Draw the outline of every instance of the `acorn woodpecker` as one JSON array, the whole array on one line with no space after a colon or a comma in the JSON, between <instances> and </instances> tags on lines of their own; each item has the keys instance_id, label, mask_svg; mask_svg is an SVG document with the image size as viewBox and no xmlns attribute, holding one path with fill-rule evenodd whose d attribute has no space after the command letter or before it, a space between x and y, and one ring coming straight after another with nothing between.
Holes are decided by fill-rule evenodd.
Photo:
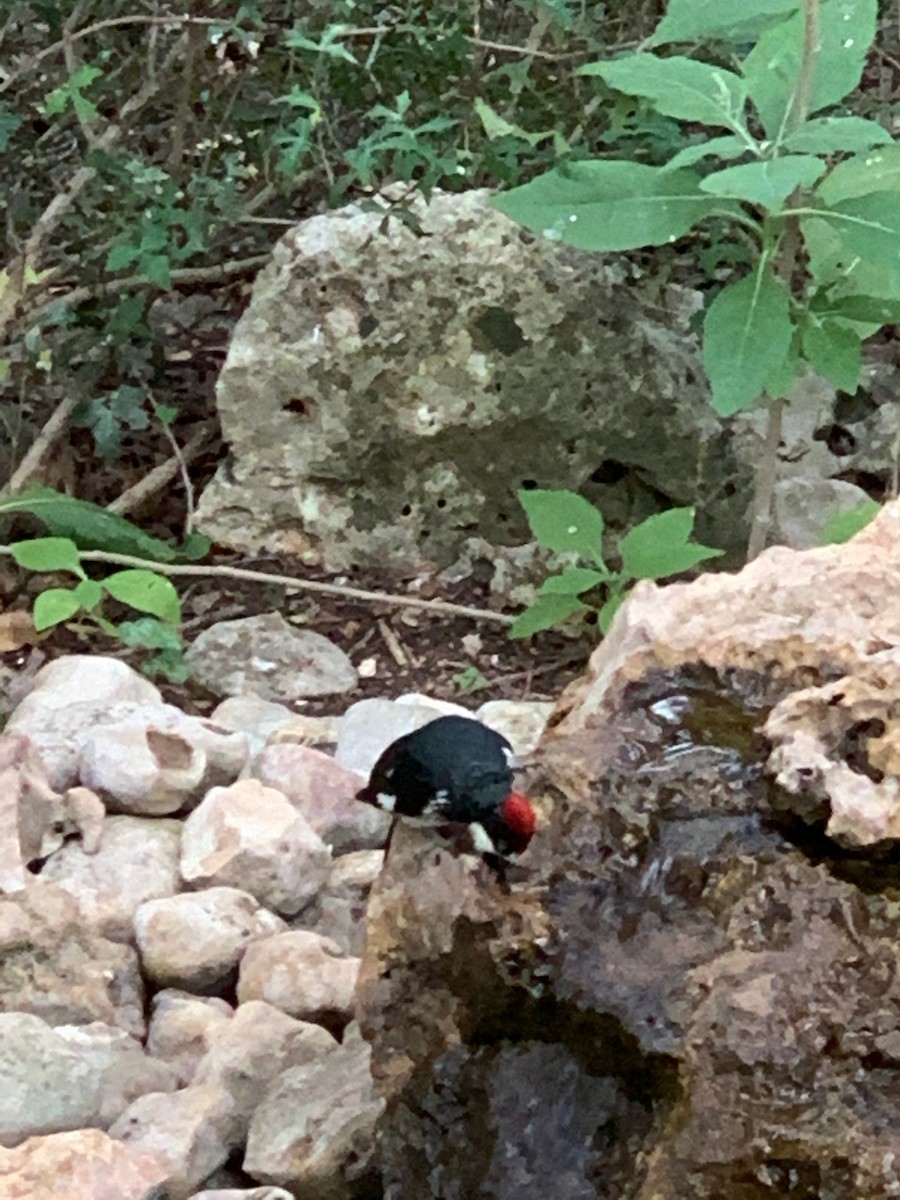
<instances>
[{"instance_id":1,"label":"acorn woodpecker","mask_svg":"<svg viewBox=\"0 0 900 1200\"><path fill-rule=\"evenodd\" d=\"M466 831L469 846L493 866L515 858L527 849L537 824L534 809L526 797L513 790L514 751L506 739L477 720L453 715L441 717L394 741L382 754L372 770L367 786L357 793L356 798L413 823L437 827L452 838Z\"/></svg>"}]
</instances>

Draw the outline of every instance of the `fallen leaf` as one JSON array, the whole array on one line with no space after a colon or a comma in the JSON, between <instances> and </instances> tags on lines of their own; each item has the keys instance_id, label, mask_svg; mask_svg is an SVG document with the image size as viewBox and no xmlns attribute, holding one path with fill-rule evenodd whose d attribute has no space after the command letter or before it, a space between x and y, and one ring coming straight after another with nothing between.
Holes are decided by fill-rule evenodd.
<instances>
[{"instance_id":1,"label":"fallen leaf","mask_svg":"<svg viewBox=\"0 0 900 1200\"><path fill-rule=\"evenodd\" d=\"M23 610L12 610L0 614L0 653L18 650L28 645L37 644L43 637L36 630L30 613Z\"/></svg>"}]
</instances>

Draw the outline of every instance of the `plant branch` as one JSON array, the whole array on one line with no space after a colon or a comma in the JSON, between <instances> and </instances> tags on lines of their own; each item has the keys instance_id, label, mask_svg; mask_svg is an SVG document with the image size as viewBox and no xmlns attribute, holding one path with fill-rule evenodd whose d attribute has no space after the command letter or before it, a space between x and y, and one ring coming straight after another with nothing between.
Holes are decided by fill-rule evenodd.
<instances>
[{"instance_id":1,"label":"plant branch","mask_svg":"<svg viewBox=\"0 0 900 1200\"><path fill-rule=\"evenodd\" d=\"M397 594L375 592L344 585L323 582L236 567L161 563L140 557L103 551L79 551L80 560L151 570L166 576L180 577L231 579L268 584L292 590L335 596L398 607L405 607L452 616L462 616L478 621L487 621L505 625L511 625L514 618L506 614L448 602ZM11 555L10 547L0 545L0 554Z\"/></svg>"},{"instance_id":2,"label":"plant branch","mask_svg":"<svg viewBox=\"0 0 900 1200\"><path fill-rule=\"evenodd\" d=\"M63 399L56 408L23 458L19 466L13 473L5 490L9 495L20 491L37 471L49 450L55 443L66 427L69 418L77 403L77 398L72 395Z\"/></svg>"},{"instance_id":3,"label":"plant branch","mask_svg":"<svg viewBox=\"0 0 900 1200\"><path fill-rule=\"evenodd\" d=\"M787 133L794 131L807 120L814 85L817 57L821 49L819 30L820 0L804 0L803 8L804 18L804 30L801 62L795 89L785 123Z\"/></svg>"},{"instance_id":4,"label":"plant branch","mask_svg":"<svg viewBox=\"0 0 900 1200\"><path fill-rule=\"evenodd\" d=\"M775 484L777 479L778 451L782 433L782 421L785 404L784 398L768 400L766 434L755 478L752 522L746 560L751 561L760 554L765 547L771 523L771 510Z\"/></svg>"}]
</instances>

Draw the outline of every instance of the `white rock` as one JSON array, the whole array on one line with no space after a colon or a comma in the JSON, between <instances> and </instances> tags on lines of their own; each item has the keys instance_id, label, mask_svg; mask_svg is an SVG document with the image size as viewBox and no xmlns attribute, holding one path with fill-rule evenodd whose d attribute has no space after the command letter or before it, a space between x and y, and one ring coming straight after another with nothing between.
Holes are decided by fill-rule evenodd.
<instances>
[{"instance_id":1,"label":"white rock","mask_svg":"<svg viewBox=\"0 0 900 1200\"><path fill-rule=\"evenodd\" d=\"M146 902L136 911L135 932L144 971L159 987L179 987L189 991L206 992L226 982L236 966L246 946L260 937L266 937L286 928L280 918L264 909L247 893L230 887L217 887Z\"/></svg>"},{"instance_id":2,"label":"white rock","mask_svg":"<svg viewBox=\"0 0 900 1200\"><path fill-rule=\"evenodd\" d=\"M88 737L82 749L79 771L82 781L102 795L112 809L135 814L164 815L176 812L197 792L206 773L207 763L204 751L177 730L163 730L142 722L126 721L109 725Z\"/></svg>"},{"instance_id":3,"label":"white rock","mask_svg":"<svg viewBox=\"0 0 900 1200\"><path fill-rule=\"evenodd\" d=\"M20 719L16 710L17 732L26 734L38 749L50 782L59 791L80 781L87 786L92 772L101 770L100 761L106 763L103 754L104 735L107 729L133 729L150 741L142 754L153 759L170 760L178 744L166 741L164 735L173 734L189 743L193 751L205 756L205 772L196 790L231 782L238 776L248 757L249 741L245 735L220 729L209 720L189 715L169 704L75 700L65 706L28 713ZM117 768L109 787L123 787L127 797L130 787L127 775ZM80 777L81 761L87 745L92 740L97 744L88 751L84 777Z\"/></svg>"},{"instance_id":4,"label":"white rock","mask_svg":"<svg viewBox=\"0 0 900 1200\"><path fill-rule=\"evenodd\" d=\"M210 715L210 720L221 728L247 735L250 740L252 753L258 751L272 735L289 726L296 719L296 714L287 706L250 693L229 697L220 703Z\"/></svg>"},{"instance_id":5,"label":"white rock","mask_svg":"<svg viewBox=\"0 0 900 1200\"><path fill-rule=\"evenodd\" d=\"M284 1189L279 1187L262 1186L258 1188L247 1189L237 1188L212 1189L194 1193L190 1200L293 1200L292 1194Z\"/></svg>"},{"instance_id":6,"label":"white rock","mask_svg":"<svg viewBox=\"0 0 900 1200\"><path fill-rule=\"evenodd\" d=\"M170 1064L177 1074L179 1088L193 1083L197 1068L218 1035L232 1021L233 1011L228 1002L216 997L198 997L173 989L165 989L154 996L147 1038L147 1052L155 1058Z\"/></svg>"},{"instance_id":7,"label":"white rock","mask_svg":"<svg viewBox=\"0 0 900 1200\"><path fill-rule=\"evenodd\" d=\"M523 756L530 754L538 744L551 714L555 706L554 702L495 700L486 702L476 712L475 717L506 738L511 744L516 755Z\"/></svg>"},{"instance_id":8,"label":"white rock","mask_svg":"<svg viewBox=\"0 0 900 1200\"><path fill-rule=\"evenodd\" d=\"M385 856L382 850L366 850L345 854L335 859L329 878L313 904L300 915L296 924L335 941L346 954L361 956L365 942L368 899L372 885L382 868Z\"/></svg>"},{"instance_id":9,"label":"white rock","mask_svg":"<svg viewBox=\"0 0 900 1200\"><path fill-rule=\"evenodd\" d=\"M175 1072L167 1065L146 1057L139 1043L122 1030L99 1022L81 1026L67 1025L52 1027L36 1016L22 1012L0 1012L0 1145L10 1147L32 1136L96 1125L106 1127L138 1096L149 1091L172 1091L176 1085Z\"/></svg>"},{"instance_id":10,"label":"white rock","mask_svg":"<svg viewBox=\"0 0 900 1200\"><path fill-rule=\"evenodd\" d=\"M165 1194L169 1200L186 1200L209 1175L225 1162L235 1144L233 1106L227 1093L219 1087L193 1085L173 1094L156 1093L145 1095L134 1101L110 1128L110 1135L132 1148L151 1154L165 1167Z\"/></svg>"},{"instance_id":11,"label":"white rock","mask_svg":"<svg viewBox=\"0 0 900 1200\"><path fill-rule=\"evenodd\" d=\"M336 1015L348 1016L352 1011L354 991L360 963L359 958L345 957L336 943L311 931L295 930L274 935L255 942L248 947L241 961L238 984L239 1004L258 999L264 1000L292 1016L305 1020L314 1021Z\"/></svg>"},{"instance_id":12,"label":"white rock","mask_svg":"<svg viewBox=\"0 0 900 1200\"><path fill-rule=\"evenodd\" d=\"M335 758L342 765L367 778L383 750L394 740L423 726L441 715L433 706L408 703L399 704L393 701L380 699L364 699L350 706L345 712L340 722Z\"/></svg>"},{"instance_id":13,"label":"white rock","mask_svg":"<svg viewBox=\"0 0 900 1200\"><path fill-rule=\"evenodd\" d=\"M45 665L34 675L31 689L14 711L7 725L7 732L13 732L19 724L29 720L35 713L44 716L52 710L69 707L75 698L80 703L100 704L106 706L121 702L133 702L139 704L161 703L161 693L148 679L119 659L97 655L72 655L53 660Z\"/></svg>"},{"instance_id":14,"label":"white rock","mask_svg":"<svg viewBox=\"0 0 900 1200\"><path fill-rule=\"evenodd\" d=\"M255 779L242 779L227 788L213 788L185 822L181 850L181 874L187 883L200 886L231 885L253 895L263 906L285 913L296 913L318 892L331 866L331 853L303 816L279 791L265 787Z\"/></svg>"},{"instance_id":15,"label":"white rock","mask_svg":"<svg viewBox=\"0 0 900 1200\"><path fill-rule=\"evenodd\" d=\"M232 1020L216 1028L207 1052L197 1070L194 1080L196 1084L220 1088L229 1094L233 1107L236 1135L243 1142L250 1118L268 1088L284 1070L317 1062L337 1049L338 1042L321 1026L296 1020L272 1005L259 1001L250 1001L239 1006Z\"/></svg>"},{"instance_id":16,"label":"white rock","mask_svg":"<svg viewBox=\"0 0 900 1200\"><path fill-rule=\"evenodd\" d=\"M47 861L38 879L42 882L57 882L63 888L76 894L86 915L106 936L119 941L130 941L135 911L147 900L174 895L180 887L178 860L182 825L177 821L113 815L104 821L101 843L96 853L89 855L79 843L69 842Z\"/></svg>"},{"instance_id":17,"label":"white rock","mask_svg":"<svg viewBox=\"0 0 900 1200\"><path fill-rule=\"evenodd\" d=\"M377 848L384 845L390 826L390 817L373 806L359 802L354 798L364 782L361 776L336 762L334 758L308 746L284 743L265 747L250 764L250 772L267 786L278 790L299 810L315 832L339 855L355 850Z\"/></svg>"},{"instance_id":18,"label":"white rock","mask_svg":"<svg viewBox=\"0 0 900 1200\"><path fill-rule=\"evenodd\" d=\"M456 715L466 717L472 717L472 712L463 706L453 702L441 700L420 692L403 693L395 699L393 703L433 709L435 717L446 715Z\"/></svg>"},{"instance_id":19,"label":"white rock","mask_svg":"<svg viewBox=\"0 0 900 1200\"><path fill-rule=\"evenodd\" d=\"M315 716L298 713L293 715L290 722L272 731L267 740L269 745L289 743L321 747L325 746L332 747L337 743L341 715L327 715Z\"/></svg>"},{"instance_id":20,"label":"white rock","mask_svg":"<svg viewBox=\"0 0 900 1200\"><path fill-rule=\"evenodd\" d=\"M257 1181L286 1186L293 1195L337 1200L352 1195L364 1182L375 1185L375 1127L385 1103L376 1093L370 1075L370 1051L352 1025L339 1048L319 1063L289 1069L280 1076L256 1110L251 1121L243 1169Z\"/></svg>"},{"instance_id":21,"label":"white rock","mask_svg":"<svg viewBox=\"0 0 900 1200\"><path fill-rule=\"evenodd\" d=\"M128 1148L98 1129L82 1129L77 1131L32 1138L12 1150L0 1150L0 1197L4 1200L149 1200L160 1195L159 1185L165 1178L165 1168L152 1155Z\"/></svg>"},{"instance_id":22,"label":"white rock","mask_svg":"<svg viewBox=\"0 0 900 1200\"><path fill-rule=\"evenodd\" d=\"M327 638L310 630L294 628L277 612L216 623L200 634L188 648L185 657L195 678L216 695L231 696L251 693L272 701L289 701L304 697L341 693L356 686L357 674L348 656Z\"/></svg>"}]
</instances>

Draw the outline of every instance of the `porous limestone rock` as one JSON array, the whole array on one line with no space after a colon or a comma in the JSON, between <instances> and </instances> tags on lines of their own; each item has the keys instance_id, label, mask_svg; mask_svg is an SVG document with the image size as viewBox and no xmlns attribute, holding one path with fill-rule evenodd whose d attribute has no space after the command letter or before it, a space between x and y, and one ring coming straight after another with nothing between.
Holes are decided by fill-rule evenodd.
<instances>
[{"instance_id":1,"label":"porous limestone rock","mask_svg":"<svg viewBox=\"0 0 900 1200\"><path fill-rule=\"evenodd\" d=\"M655 512L659 493L683 505L727 485L738 492L729 514L701 532L712 545L729 546L740 540L741 495L749 495L750 472L737 473L721 421L711 409L691 319L702 303L698 294L633 270L627 264L535 237L490 207L490 194L484 190L403 200L415 223L389 218L386 206L356 203L302 222L279 242L234 333L218 388L218 406L231 460L204 492L199 507L200 527L217 541L244 550L298 553L336 569L361 563L396 569L451 562L475 530L494 548L530 540L515 490L525 483L586 489L615 525Z\"/></svg>"},{"instance_id":2,"label":"porous limestone rock","mask_svg":"<svg viewBox=\"0 0 900 1200\"><path fill-rule=\"evenodd\" d=\"M217 1033L232 1020L233 1010L227 1002L218 997L200 997L175 989L163 989L153 997L152 1012L147 1031L147 1051L155 1058L171 1064L176 1072L179 1087L191 1084L199 1066Z\"/></svg>"},{"instance_id":3,"label":"porous limestone rock","mask_svg":"<svg viewBox=\"0 0 900 1200\"><path fill-rule=\"evenodd\" d=\"M378 1156L387 1200L422 1194L441 1200L480 1194L524 1200L686 1200L797 1195L867 1200L900 1194L900 1157L892 1082L900 1057L899 872L892 825L867 801L841 814L840 835L853 823L853 852L828 833L841 795L822 768L823 758L882 784L895 774L896 649L900 642L900 503L894 502L851 544L801 552L771 549L737 575L710 576L665 588L642 583L619 613L583 679L570 686L550 721L528 783L542 820L528 854L503 884L477 859L457 856L416 830L399 829L372 893L357 1004L385 1111L379 1123ZM886 837L875 843L860 836L873 810ZM791 756L772 756L772 739Z\"/></svg>"},{"instance_id":4,"label":"porous limestone rock","mask_svg":"<svg viewBox=\"0 0 900 1200\"><path fill-rule=\"evenodd\" d=\"M308 930L293 930L262 939L249 946L241 961L238 985L238 999L242 1005L251 1000L263 1000L289 1014L307 1021L348 1019L352 1008L354 988L359 968L359 959L345 956L338 945L327 938Z\"/></svg>"}]
</instances>

